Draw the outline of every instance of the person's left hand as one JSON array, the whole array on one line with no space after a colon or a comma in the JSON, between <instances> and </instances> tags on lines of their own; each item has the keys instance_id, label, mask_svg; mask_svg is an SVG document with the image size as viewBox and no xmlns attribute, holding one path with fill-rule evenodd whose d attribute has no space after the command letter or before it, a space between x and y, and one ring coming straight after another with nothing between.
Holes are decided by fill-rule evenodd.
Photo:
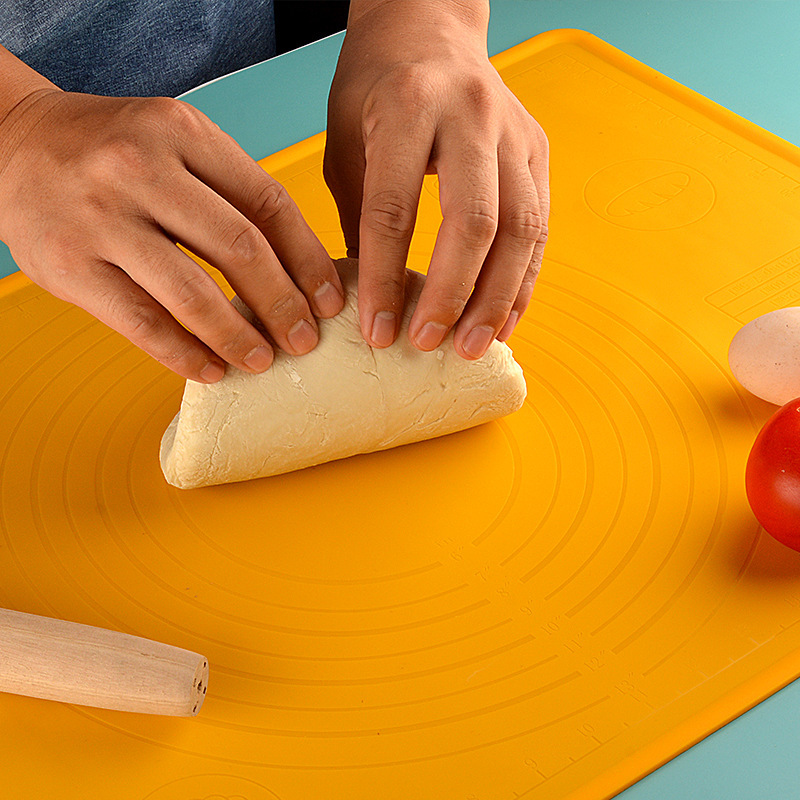
<instances>
[{"instance_id":1,"label":"person's left hand","mask_svg":"<svg viewBox=\"0 0 800 800\"><path fill-rule=\"evenodd\" d=\"M437 172L443 218L430 263L426 285L409 325L409 338L420 350L435 350L455 324L454 345L459 355L473 360L482 356L494 338L506 340L530 302L546 239L549 210L548 143L544 132L502 81L486 56L487 0L352 0L348 28L330 94L324 174L338 207L348 253L360 259L359 300L363 336L374 347L388 347L398 335L404 300L404 271L425 172Z\"/></svg>"}]
</instances>

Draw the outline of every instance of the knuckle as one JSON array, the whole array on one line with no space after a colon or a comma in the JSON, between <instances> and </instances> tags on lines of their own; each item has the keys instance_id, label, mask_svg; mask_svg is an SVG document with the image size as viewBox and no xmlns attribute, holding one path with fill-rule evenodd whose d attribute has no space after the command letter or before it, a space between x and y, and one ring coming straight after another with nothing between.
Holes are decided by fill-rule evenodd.
<instances>
[{"instance_id":1,"label":"knuckle","mask_svg":"<svg viewBox=\"0 0 800 800\"><path fill-rule=\"evenodd\" d=\"M85 242L81 236L81 232L73 228L56 228L45 226L39 236L36 249L37 260L44 264L48 265L48 270L55 276L63 279L75 273L76 266L80 264L85 248Z\"/></svg>"},{"instance_id":2,"label":"knuckle","mask_svg":"<svg viewBox=\"0 0 800 800\"><path fill-rule=\"evenodd\" d=\"M546 224L542 224L539 230L537 238L537 243L540 247L543 250L548 240L549 234L549 230Z\"/></svg>"},{"instance_id":3,"label":"knuckle","mask_svg":"<svg viewBox=\"0 0 800 800\"><path fill-rule=\"evenodd\" d=\"M275 221L290 210L293 203L284 186L277 181L267 180L261 186L253 202L253 222L257 225L266 225Z\"/></svg>"},{"instance_id":4,"label":"knuckle","mask_svg":"<svg viewBox=\"0 0 800 800\"><path fill-rule=\"evenodd\" d=\"M539 236L534 244L534 246L531 261L529 266L529 270L533 270L536 275L540 271L548 237L548 233L546 227L540 231Z\"/></svg>"},{"instance_id":5,"label":"knuckle","mask_svg":"<svg viewBox=\"0 0 800 800\"><path fill-rule=\"evenodd\" d=\"M523 282L523 287L532 293L541 271L541 259L536 264L532 265L529 271L529 276Z\"/></svg>"},{"instance_id":6,"label":"knuckle","mask_svg":"<svg viewBox=\"0 0 800 800\"><path fill-rule=\"evenodd\" d=\"M398 274L392 273L387 274L381 278L380 290L389 298L404 298L406 287L406 272L404 270Z\"/></svg>"},{"instance_id":7,"label":"knuckle","mask_svg":"<svg viewBox=\"0 0 800 800\"><path fill-rule=\"evenodd\" d=\"M466 305L467 298L457 293L449 292L440 295L436 301L436 319L449 324L453 324L462 314Z\"/></svg>"},{"instance_id":8,"label":"knuckle","mask_svg":"<svg viewBox=\"0 0 800 800\"><path fill-rule=\"evenodd\" d=\"M503 227L505 232L515 239L520 240L525 244L531 244L539 239L544 229L544 224L539 214L529 204L520 204L511 208L506 215Z\"/></svg>"},{"instance_id":9,"label":"knuckle","mask_svg":"<svg viewBox=\"0 0 800 800\"><path fill-rule=\"evenodd\" d=\"M383 191L373 196L365 203L362 213L362 220L368 229L377 234L395 240L404 240L410 237L413 231L417 205L417 198L411 193L395 189Z\"/></svg>"},{"instance_id":10,"label":"knuckle","mask_svg":"<svg viewBox=\"0 0 800 800\"><path fill-rule=\"evenodd\" d=\"M209 298L202 283L195 278L189 277L178 280L172 289L172 310L174 315L179 318L196 318L208 312L209 308Z\"/></svg>"},{"instance_id":11,"label":"knuckle","mask_svg":"<svg viewBox=\"0 0 800 800\"><path fill-rule=\"evenodd\" d=\"M469 303L470 314L476 318L478 324L487 325L496 329L501 328L512 309L520 291L520 284L514 281L496 281L489 285L484 285L474 294Z\"/></svg>"},{"instance_id":12,"label":"knuckle","mask_svg":"<svg viewBox=\"0 0 800 800\"><path fill-rule=\"evenodd\" d=\"M483 316L487 324L495 328L499 328L503 325L512 309L517 294L513 296L506 296L500 295L490 298L485 302L483 310Z\"/></svg>"},{"instance_id":13,"label":"knuckle","mask_svg":"<svg viewBox=\"0 0 800 800\"><path fill-rule=\"evenodd\" d=\"M519 293L513 305L512 310L517 311L518 315L522 315L528 307L532 298L534 290L535 278L529 282L531 283L523 283Z\"/></svg>"},{"instance_id":14,"label":"knuckle","mask_svg":"<svg viewBox=\"0 0 800 800\"><path fill-rule=\"evenodd\" d=\"M457 215L457 223L459 232L467 243L482 247L490 244L493 240L498 228L498 212L494 203L487 199L475 198L460 209Z\"/></svg>"},{"instance_id":15,"label":"knuckle","mask_svg":"<svg viewBox=\"0 0 800 800\"><path fill-rule=\"evenodd\" d=\"M264 241L262 234L254 225L248 222L243 225L239 225L226 235L222 236L221 258L227 265L236 269L245 269L252 266L263 251Z\"/></svg>"},{"instance_id":16,"label":"knuckle","mask_svg":"<svg viewBox=\"0 0 800 800\"><path fill-rule=\"evenodd\" d=\"M147 99L147 112L157 124L163 125L168 132L177 132L185 136L199 133L202 127L202 115L199 111L189 104L183 101L167 97L156 97Z\"/></svg>"},{"instance_id":17,"label":"knuckle","mask_svg":"<svg viewBox=\"0 0 800 800\"><path fill-rule=\"evenodd\" d=\"M148 302L138 299L126 298L125 310L126 324L126 336L135 342L148 344L157 339L162 329L162 316L158 308Z\"/></svg>"},{"instance_id":18,"label":"knuckle","mask_svg":"<svg viewBox=\"0 0 800 800\"><path fill-rule=\"evenodd\" d=\"M498 106L498 96L496 88L485 80L482 76L470 76L465 79L464 88L464 95L466 100L474 112L481 116L491 116L495 114Z\"/></svg>"},{"instance_id":19,"label":"knuckle","mask_svg":"<svg viewBox=\"0 0 800 800\"><path fill-rule=\"evenodd\" d=\"M397 97L404 106L424 109L429 107L435 96L435 90L430 71L421 64L409 63L401 67L395 72L392 87Z\"/></svg>"},{"instance_id":20,"label":"knuckle","mask_svg":"<svg viewBox=\"0 0 800 800\"><path fill-rule=\"evenodd\" d=\"M529 266L523 278L518 295L518 297L524 300L526 305L532 294L539 274L541 269L541 260L534 259Z\"/></svg>"},{"instance_id":21,"label":"knuckle","mask_svg":"<svg viewBox=\"0 0 800 800\"><path fill-rule=\"evenodd\" d=\"M289 319L293 320L301 314L301 305L299 301L299 294L296 290L290 289L285 289L272 298L268 305L267 312L268 317L275 320L282 320Z\"/></svg>"},{"instance_id":22,"label":"knuckle","mask_svg":"<svg viewBox=\"0 0 800 800\"><path fill-rule=\"evenodd\" d=\"M365 127L368 131L374 126L370 123L377 123L383 115L387 104L414 114L427 113L433 108L437 107L436 87L430 71L420 64L412 62L396 66L384 79L367 99L364 117Z\"/></svg>"},{"instance_id":23,"label":"knuckle","mask_svg":"<svg viewBox=\"0 0 800 800\"><path fill-rule=\"evenodd\" d=\"M220 338L220 342L212 348L228 362L235 361L242 362L251 350L261 342L254 329L246 324L226 330Z\"/></svg>"},{"instance_id":24,"label":"knuckle","mask_svg":"<svg viewBox=\"0 0 800 800\"><path fill-rule=\"evenodd\" d=\"M110 128L107 136L94 151L89 162L89 169L95 176L105 180L118 173L148 175L152 172L155 152L160 141L174 139L177 132L183 138L200 133L202 114L186 103L172 98L131 98L118 110L114 125Z\"/></svg>"},{"instance_id":25,"label":"knuckle","mask_svg":"<svg viewBox=\"0 0 800 800\"><path fill-rule=\"evenodd\" d=\"M105 142L92 153L89 168L89 173L98 184L106 185L113 181L115 177L121 174L129 176L142 173L148 170L150 161L135 134L129 132L115 135Z\"/></svg>"},{"instance_id":26,"label":"knuckle","mask_svg":"<svg viewBox=\"0 0 800 800\"><path fill-rule=\"evenodd\" d=\"M184 345L174 345L172 349L153 354L157 361L172 370L183 375L198 375L202 366L204 359L199 358L200 353L189 347Z\"/></svg>"}]
</instances>

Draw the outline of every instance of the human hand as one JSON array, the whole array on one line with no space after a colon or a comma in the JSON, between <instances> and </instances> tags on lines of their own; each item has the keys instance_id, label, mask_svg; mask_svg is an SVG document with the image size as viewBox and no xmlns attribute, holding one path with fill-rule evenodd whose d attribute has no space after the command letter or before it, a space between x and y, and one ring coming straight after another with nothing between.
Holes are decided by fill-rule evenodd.
<instances>
[{"instance_id":1,"label":"human hand","mask_svg":"<svg viewBox=\"0 0 800 800\"><path fill-rule=\"evenodd\" d=\"M500 79L487 57L488 1L352 0L348 27L330 95L324 173L337 204L349 254L360 260L359 306L363 336L374 346L388 346L397 337L403 306L403 276L424 173L437 172L443 218L430 263L425 289L409 325L409 337L420 350L435 350L453 325L455 350L464 358L480 358L494 339L507 340L530 301L546 241L549 210L548 143L544 132Z\"/></svg>"},{"instance_id":2,"label":"human hand","mask_svg":"<svg viewBox=\"0 0 800 800\"><path fill-rule=\"evenodd\" d=\"M333 317L343 306L342 288L333 263L287 193L208 118L186 103L167 98L114 98L68 93L52 88L39 90L13 108L0 124L0 234L23 272L52 294L79 305L181 376L210 384L223 376L226 362L252 373L263 372L273 361L273 345L298 356L311 350L319 340L315 317ZM174 244L178 241L216 267L263 324L271 342L237 312L208 273Z\"/></svg>"}]
</instances>

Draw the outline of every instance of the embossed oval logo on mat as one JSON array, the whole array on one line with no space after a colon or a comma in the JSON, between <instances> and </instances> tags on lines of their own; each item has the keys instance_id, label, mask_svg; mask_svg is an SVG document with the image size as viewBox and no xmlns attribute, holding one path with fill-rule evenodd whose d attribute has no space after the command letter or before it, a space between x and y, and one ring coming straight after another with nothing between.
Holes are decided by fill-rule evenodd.
<instances>
[{"instance_id":1,"label":"embossed oval logo on mat","mask_svg":"<svg viewBox=\"0 0 800 800\"><path fill-rule=\"evenodd\" d=\"M686 226L704 217L714 205L716 195L713 185L707 177L694 168L684 164L656 159L637 159L613 164L595 173L586 184L584 194L586 202L590 209L604 219L618 226L639 230L663 230Z\"/></svg>"},{"instance_id":2,"label":"embossed oval logo on mat","mask_svg":"<svg viewBox=\"0 0 800 800\"><path fill-rule=\"evenodd\" d=\"M281 800L276 794L265 787L252 781L237 776L218 774L198 775L179 779L166 784L145 796L142 800Z\"/></svg>"}]
</instances>

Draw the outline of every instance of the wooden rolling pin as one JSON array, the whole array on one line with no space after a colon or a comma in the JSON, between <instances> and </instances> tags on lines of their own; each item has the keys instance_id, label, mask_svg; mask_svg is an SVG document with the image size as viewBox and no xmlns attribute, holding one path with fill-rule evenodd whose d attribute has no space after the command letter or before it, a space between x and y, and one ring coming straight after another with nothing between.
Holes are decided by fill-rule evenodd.
<instances>
[{"instance_id":1,"label":"wooden rolling pin","mask_svg":"<svg viewBox=\"0 0 800 800\"><path fill-rule=\"evenodd\" d=\"M208 662L203 656L186 650L131 635L90 626L0 608L0 691L102 708L162 715L193 716L199 712L207 690Z\"/></svg>"}]
</instances>

